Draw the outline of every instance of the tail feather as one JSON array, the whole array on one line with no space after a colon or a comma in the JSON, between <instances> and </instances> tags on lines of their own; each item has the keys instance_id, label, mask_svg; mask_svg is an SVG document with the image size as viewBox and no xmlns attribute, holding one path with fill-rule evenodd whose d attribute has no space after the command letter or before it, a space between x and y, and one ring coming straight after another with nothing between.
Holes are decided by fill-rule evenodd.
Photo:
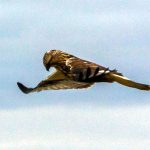
<instances>
[{"instance_id":1,"label":"tail feather","mask_svg":"<svg viewBox=\"0 0 150 150\"><path fill-rule=\"evenodd\" d=\"M110 73L109 76L111 78L116 82L117 82L125 86L126 86L139 89L141 90L145 90L149 91L150 89L150 85L143 84L135 82L121 75L116 74L114 73Z\"/></svg>"}]
</instances>

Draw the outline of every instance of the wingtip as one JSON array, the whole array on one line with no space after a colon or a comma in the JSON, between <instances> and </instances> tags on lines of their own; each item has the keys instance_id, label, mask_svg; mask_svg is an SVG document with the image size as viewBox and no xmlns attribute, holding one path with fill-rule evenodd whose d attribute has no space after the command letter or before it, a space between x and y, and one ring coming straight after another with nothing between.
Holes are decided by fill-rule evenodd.
<instances>
[{"instance_id":1,"label":"wingtip","mask_svg":"<svg viewBox=\"0 0 150 150\"><path fill-rule=\"evenodd\" d=\"M21 83L19 82L17 82L17 84L19 88L22 92L26 94L30 93L33 89L32 88L28 88Z\"/></svg>"}]
</instances>

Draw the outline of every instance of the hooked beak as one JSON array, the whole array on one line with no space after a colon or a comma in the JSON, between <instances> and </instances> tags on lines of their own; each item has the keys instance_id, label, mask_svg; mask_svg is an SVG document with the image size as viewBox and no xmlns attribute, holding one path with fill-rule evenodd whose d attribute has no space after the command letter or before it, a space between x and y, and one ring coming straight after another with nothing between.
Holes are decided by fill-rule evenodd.
<instances>
[{"instance_id":1,"label":"hooked beak","mask_svg":"<svg viewBox=\"0 0 150 150\"><path fill-rule=\"evenodd\" d=\"M47 65L46 68L47 71L49 71L50 67L50 65Z\"/></svg>"}]
</instances>

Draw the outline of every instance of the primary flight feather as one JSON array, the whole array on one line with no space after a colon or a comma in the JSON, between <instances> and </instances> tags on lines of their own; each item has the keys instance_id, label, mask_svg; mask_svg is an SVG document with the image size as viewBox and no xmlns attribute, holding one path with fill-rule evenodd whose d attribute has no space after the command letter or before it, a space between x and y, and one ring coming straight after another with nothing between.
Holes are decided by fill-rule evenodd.
<instances>
[{"instance_id":1,"label":"primary flight feather","mask_svg":"<svg viewBox=\"0 0 150 150\"><path fill-rule=\"evenodd\" d=\"M75 56L71 55L59 50L51 50L46 52L43 58L43 63L47 71L53 66L56 70L53 74L49 76L44 80L40 82L37 86L33 88L29 88L18 82L18 86L22 92L26 93L37 92L44 90L49 90L70 89L76 89L87 88L97 82L106 82L110 83L115 82L122 84L122 85L142 90L146 90L149 91L150 89L150 85L143 84L135 82L127 78L120 73L115 70L109 70L109 68L106 68L97 64L79 58Z\"/></svg>"}]
</instances>

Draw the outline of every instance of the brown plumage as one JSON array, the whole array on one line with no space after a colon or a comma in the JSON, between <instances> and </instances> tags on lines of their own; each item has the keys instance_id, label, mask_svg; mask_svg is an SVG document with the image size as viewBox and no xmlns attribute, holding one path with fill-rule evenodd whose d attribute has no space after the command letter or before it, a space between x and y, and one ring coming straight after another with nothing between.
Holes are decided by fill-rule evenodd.
<instances>
[{"instance_id":1,"label":"brown plumage","mask_svg":"<svg viewBox=\"0 0 150 150\"><path fill-rule=\"evenodd\" d=\"M49 76L44 80L39 83L35 88L29 88L18 82L19 83L17 83L22 92L27 93L34 92L38 92L44 90L49 90L70 89L78 89L90 87L92 85L97 82L109 82L107 83L117 82L121 84L129 87L136 88L141 90L145 90L149 91L150 89L150 85L140 84L142 83L137 83L125 77L120 73L117 72L117 70L109 70L109 68L106 68L97 64L87 61L66 53L59 50L51 50L46 52L43 58L43 63L47 71L51 68L49 67L54 67L56 70L53 74Z\"/></svg>"}]
</instances>

